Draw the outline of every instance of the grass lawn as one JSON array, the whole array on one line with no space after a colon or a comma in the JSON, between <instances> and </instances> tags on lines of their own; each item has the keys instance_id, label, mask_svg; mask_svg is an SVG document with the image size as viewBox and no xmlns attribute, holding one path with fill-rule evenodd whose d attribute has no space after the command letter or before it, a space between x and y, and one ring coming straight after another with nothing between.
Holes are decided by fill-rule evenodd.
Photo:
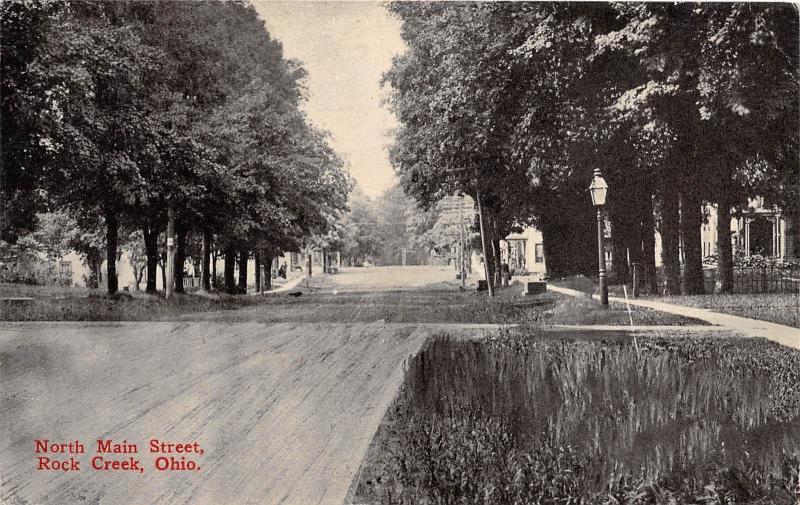
<instances>
[{"instance_id":1,"label":"grass lawn","mask_svg":"<svg viewBox=\"0 0 800 505\"><path fill-rule=\"evenodd\" d=\"M760 294L716 294L661 297L656 299L669 303L709 309L718 312L733 314L739 316L768 321L793 327L800 328L800 294Z\"/></svg>"},{"instance_id":2,"label":"grass lawn","mask_svg":"<svg viewBox=\"0 0 800 505\"><path fill-rule=\"evenodd\" d=\"M594 338L561 338L528 329L506 332L492 340L470 341L439 337L408 362L404 386L373 440L351 493L352 503L573 503L602 504L687 503L720 504L727 503L794 504L800 459L800 352L760 339L687 337L669 333L639 338L640 356L626 335L605 333Z\"/></svg>"},{"instance_id":3,"label":"grass lawn","mask_svg":"<svg viewBox=\"0 0 800 505\"><path fill-rule=\"evenodd\" d=\"M637 326L657 326L708 325L709 323L701 320L657 311L647 308L630 305L630 316L627 305L623 303L610 303L607 308L601 307L598 302L587 298L578 298L559 294L559 302L544 316L543 321L550 324L611 325L630 325L631 321Z\"/></svg>"},{"instance_id":4,"label":"grass lawn","mask_svg":"<svg viewBox=\"0 0 800 505\"><path fill-rule=\"evenodd\" d=\"M84 294L80 296L38 297L31 301L0 301L0 320L9 321L145 321L172 320L180 315L210 311L233 310L254 302L245 298L223 297L204 297L192 294L181 294L168 301L161 295L152 295L138 294L131 296L121 296L113 298L97 294Z\"/></svg>"},{"instance_id":5,"label":"grass lawn","mask_svg":"<svg viewBox=\"0 0 800 505\"><path fill-rule=\"evenodd\" d=\"M66 287L58 286L45 286L21 284L4 283L0 283L0 298L23 298L27 297L48 298L79 297L85 297L95 291L85 287L73 286Z\"/></svg>"},{"instance_id":6,"label":"grass lawn","mask_svg":"<svg viewBox=\"0 0 800 505\"><path fill-rule=\"evenodd\" d=\"M590 300L580 300L554 293L526 297L521 295L522 288L519 284L501 291L491 300L485 292L464 291L451 287L434 289L369 292L348 291L335 293L318 289L313 282L310 288L299 287L291 292L303 294L296 297L284 292L263 296L203 296L187 293L168 301L161 296L138 293L113 299L101 295L89 296L90 290L75 290L71 288L25 287L19 295L4 294L0 296L30 296L36 300L24 302L0 302L0 321L60 320L135 321L220 319L230 321L288 322L293 321L320 322L368 322L375 321L421 323L485 323L518 324L540 326L544 324L598 324L629 325L629 317L624 307L616 305L604 310ZM689 318L633 307L634 324L680 325L704 323ZM13 291L7 288L0 293Z\"/></svg>"},{"instance_id":7,"label":"grass lawn","mask_svg":"<svg viewBox=\"0 0 800 505\"><path fill-rule=\"evenodd\" d=\"M709 309L713 311L732 314L743 317L767 321L794 327L800 328L800 294L783 293L779 294L762 293L744 294L710 294L701 295L662 296L654 297L643 297L643 299L663 301L669 303ZM571 277L552 281L556 285L588 293L596 292L596 284L591 280L582 276ZM612 296L624 297L622 286L616 285L608 287Z\"/></svg>"}]
</instances>

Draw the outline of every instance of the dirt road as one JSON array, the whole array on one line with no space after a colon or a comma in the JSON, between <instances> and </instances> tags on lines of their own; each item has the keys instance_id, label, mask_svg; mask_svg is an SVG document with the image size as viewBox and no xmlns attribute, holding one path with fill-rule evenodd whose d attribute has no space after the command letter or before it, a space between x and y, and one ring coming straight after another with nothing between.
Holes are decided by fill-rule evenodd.
<instances>
[{"instance_id":1,"label":"dirt road","mask_svg":"<svg viewBox=\"0 0 800 505\"><path fill-rule=\"evenodd\" d=\"M381 291L415 289L438 287L449 283L454 288L457 284L455 277L456 273L453 266L397 266L387 267L342 268L339 273L326 278L328 287L339 291L358 291L377 292ZM478 273L474 273L468 277L471 283L477 283Z\"/></svg>"},{"instance_id":2,"label":"dirt road","mask_svg":"<svg viewBox=\"0 0 800 505\"><path fill-rule=\"evenodd\" d=\"M403 360L418 349L430 335L444 331L478 333L485 329L414 324L297 322L265 323L218 321L103 323L0 323L0 381L3 391L0 411L0 502L11 504L289 504L342 503L368 443L400 384ZM38 439L56 443L82 442L86 452L55 454L36 452ZM144 470L93 470L92 459L99 455L106 461L135 459ZM38 457L77 461L80 471L37 470ZM193 452L149 453L149 440L193 445ZM97 454L99 440L136 445L137 453ZM154 465L169 462L172 456L179 467L192 459L199 469L158 471Z\"/></svg>"}]
</instances>

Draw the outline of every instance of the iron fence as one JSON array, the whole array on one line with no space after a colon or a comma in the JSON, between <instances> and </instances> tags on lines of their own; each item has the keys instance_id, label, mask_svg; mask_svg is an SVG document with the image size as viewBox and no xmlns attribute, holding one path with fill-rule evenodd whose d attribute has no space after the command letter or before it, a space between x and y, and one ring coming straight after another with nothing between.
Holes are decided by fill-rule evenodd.
<instances>
[{"instance_id":1,"label":"iron fence","mask_svg":"<svg viewBox=\"0 0 800 505\"><path fill-rule=\"evenodd\" d=\"M789 293L800 294L800 265L787 265L743 266L734 268L733 287L733 292L740 294L773 293ZM705 268L704 273L704 285L706 293L714 293L717 280L717 268ZM663 267L658 267L657 274L659 289L663 291L665 284L665 279ZM682 288L684 288L684 280L682 271Z\"/></svg>"},{"instance_id":2,"label":"iron fence","mask_svg":"<svg viewBox=\"0 0 800 505\"><path fill-rule=\"evenodd\" d=\"M201 285L201 277L184 277L183 280L183 284L184 288L199 288Z\"/></svg>"},{"instance_id":3,"label":"iron fence","mask_svg":"<svg viewBox=\"0 0 800 505\"><path fill-rule=\"evenodd\" d=\"M800 293L800 266L782 266L772 265L760 267L740 267L734 268L734 292L747 294L754 293Z\"/></svg>"}]
</instances>

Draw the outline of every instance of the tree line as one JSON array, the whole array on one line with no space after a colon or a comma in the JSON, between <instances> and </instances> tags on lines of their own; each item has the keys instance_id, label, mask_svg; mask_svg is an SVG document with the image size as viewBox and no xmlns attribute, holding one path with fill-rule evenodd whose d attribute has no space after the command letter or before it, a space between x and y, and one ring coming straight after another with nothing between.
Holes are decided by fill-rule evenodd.
<instances>
[{"instance_id":1,"label":"tree line","mask_svg":"<svg viewBox=\"0 0 800 505\"><path fill-rule=\"evenodd\" d=\"M471 201L465 200L463 213L445 209L446 203L441 201L426 210L421 209L414 199L405 194L402 186L394 184L379 195L372 199L357 189L351 193L348 212L335 224L336 241L328 245L340 253L343 262L351 266L360 266L365 262L385 266L411 264L426 264L450 261L463 235L467 248L471 248L476 237L472 231L476 224L475 214Z\"/></svg>"},{"instance_id":2,"label":"tree line","mask_svg":"<svg viewBox=\"0 0 800 505\"><path fill-rule=\"evenodd\" d=\"M654 230L660 231L666 293L681 293L680 246L684 250L683 281L686 293L704 291L701 238L704 203L718 206L718 291L731 291L733 283L730 213L746 207L747 198L758 195L796 215L800 198L798 166L798 13L796 5L740 3L440 3L394 2L388 9L402 21L402 36L408 51L395 59L383 82L391 86L390 106L402 123L390 154L404 190L426 208L457 190L482 199L491 246L487 260L492 269L498 262L500 241L515 225L534 224L542 231L550 275L596 272L595 216L587 190L594 168L599 167L610 186L607 207L613 253L612 277L621 283L628 279L626 256L643 265L645 282L652 292L661 291L657 285Z\"/></svg>"},{"instance_id":3,"label":"tree line","mask_svg":"<svg viewBox=\"0 0 800 505\"><path fill-rule=\"evenodd\" d=\"M248 258L267 265L282 251L295 251L328 233L345 209L352 183L343 160L330 147L327 134L311 125L302 111L305 72L299 62L284 57L281 44L270 36L254 9L245 2L14 0L0 4L2 28L2 240L9 245L36 229L40 213L60 211L80 230L102 230L109 294L118 290L115 266L121 236L139 239L146 268L146 291L155 292L162 233L171 213L175 223L176 290L180 291L188 243L199 242L204 288L211 288L210 259L218 251L225 255L224 288L230 294L246 288ZM237 260L239 265L239 284L233 276Z\"/></svg>"}]
</instances>

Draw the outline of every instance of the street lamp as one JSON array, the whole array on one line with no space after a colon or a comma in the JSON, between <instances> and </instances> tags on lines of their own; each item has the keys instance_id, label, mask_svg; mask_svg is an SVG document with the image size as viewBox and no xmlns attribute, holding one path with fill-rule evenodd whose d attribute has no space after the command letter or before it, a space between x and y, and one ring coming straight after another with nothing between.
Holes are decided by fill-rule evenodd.
<instances>
[{"instance_id":1,"label":"street lamp","mask_svg":"<svg viewBox=\"0 0 800 505\"><path fill-rule=\"evenodd\" d=\"M599 168L595 168L592 183L589 188L593 204L597 209L598 250L599 266L599 275L600 297L601 305L608 306L608 289L606 283L606 270L604 246L603 219L603 207L605 204L608 185L601 175Z\"/></svg>"}]
</instances>

